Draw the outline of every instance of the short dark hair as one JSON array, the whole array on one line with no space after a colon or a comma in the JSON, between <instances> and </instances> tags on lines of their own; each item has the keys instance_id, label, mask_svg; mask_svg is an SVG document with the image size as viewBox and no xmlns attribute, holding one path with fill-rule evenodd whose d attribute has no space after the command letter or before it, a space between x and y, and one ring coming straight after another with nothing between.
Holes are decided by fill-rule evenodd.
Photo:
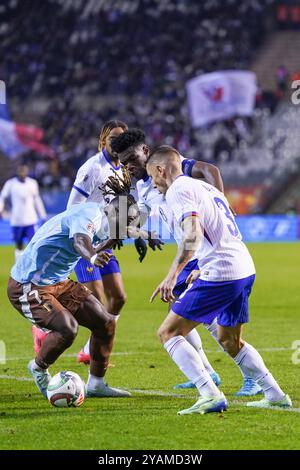
<instances>
[{"instance_id":1,"label":"short dark hair","mask_svg":"<svg viewBox=\"0 0 300 470\"><path fill-rule=\"evenodd\" d=\"M146 164L150 163L150 161L154 159L154 156L158 156L163 157L171 153L175 153L176 155L180 156L179 152L174 148L172 146L166 145L161 145L154 148L153 148L149 155L147 159Z\"/></svg>"},{"instance_id":2,"label":"short dark hair","mask_svg":"<svg viewBox=\"0 0 300 470\"><path fill-rule=\"evenodd\" d=\"M132 128L132 129L125 130L125 132L121 134L117 137L111 142L111 147L113 151L114 152L118 154L126 150L132 146L138 145L140 144L144 144L145 142L146 137L144 132L140 129L136 128Z\"/></svg>"}]
</instances>

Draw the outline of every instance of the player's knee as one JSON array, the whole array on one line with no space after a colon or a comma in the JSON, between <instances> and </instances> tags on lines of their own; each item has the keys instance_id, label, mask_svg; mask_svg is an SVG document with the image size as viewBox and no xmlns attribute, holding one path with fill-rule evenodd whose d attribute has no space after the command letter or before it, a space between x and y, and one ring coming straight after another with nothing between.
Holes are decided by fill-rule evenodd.
<instances>
[{"instance_id":1,"label":"player's knee","mask_svg":"<svg viewBox=\"0 0 300 470\"><path fill-rule=\"evenodd\" d=\"M108 321L105 325L105 330L106 336L111 338L112 337L115 335L116 326L116 322L114 318L112 320Z\"/></svg>"},{"instance_id":2,"label":"player's knee","mask_svg":"<svg viewBox=\"0 0 300 470\"><path fill-rule=\"evenodd\" d=\"M72 317L68 319L68 320L63 326L60 331L64 339L68 344L72 344L76 337L78 332L78 324L74 317Z\"/></svg>"},{"instance_id":3,"label":"player's knee","mask_svg":"<svg viewBox=\"0 0 300 470\"><path fill-rule=\"evenodd\" d=\"M111 311L116 314L119 313L122 308L126 302L127 298L127 296L125 292L121 292L116 295L117 296L112 297L110 302L112 307L111 306Z\"/></svg>"},{"instance_id":4,"label":"player's knee","mask_svg":"<svg viewBox=\"0 0 300 470\"><path fill-rule=\"evenodd\" d=\"M112 315L110 315L111 319L102 324L100 328L100 326L91 330L93 334L95 334L96 337L101 338L102 341L106 341L107 339L112 340L110 339L114 337L115 333L116 326L116 322Z\"/></svg>"},{"instance_id":5,"label":"player's knee","mask_svg":"<svg viewBox=\"0 0 300 470\"><path fill-rule=\"evenodd\" d=\"M170 338L174 336L174 333L168 328L167 328L163 325L161 325L157 332L157 335L161 343L161 344L165 344Z\"/></svg>"}]
</instances>

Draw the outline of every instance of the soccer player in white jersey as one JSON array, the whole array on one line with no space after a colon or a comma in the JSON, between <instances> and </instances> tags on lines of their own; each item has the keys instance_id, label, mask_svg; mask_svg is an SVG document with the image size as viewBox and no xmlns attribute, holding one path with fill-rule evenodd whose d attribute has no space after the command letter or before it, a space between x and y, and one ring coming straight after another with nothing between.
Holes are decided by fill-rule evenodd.
<instances>
[{"instance_id":1,"label":"soccer player in white jersey","mask_svg":"<svg viewBox=\"0 0 300 470\"><path fill-rule=\"evenodd\" d=\"M150 150L145 141L145 133L139 129L129 129L112 141L112 150L118 154L121 161L127 168L132 177L137 180L136 186L138 193L138 203L140 211L144 216L144 221L152 211L158 209L160 214L161 219L168 229L173 235L178 245L180 244L182 236L182 232L178 226L174 232L173 218L169 212L164 198L153 185L153 181L146 172L146 161L149 155ZM213 165L204 162L184 158L180 156L182 166L182 170L185 175L198 179L201 178L223 192L223 182L218 168ZM203 349L201 339L196 329L193 329L186 337L187 341L193 346L200 355L207 370L217 385L220 385L220 378L209 362ZM198 259L195 255L182 270L177 279L176 285L173 291L177 298L183 293L187 286L186 282L193 271L198 269ZM252 396L262 392L261 387L249 376L245 376L241 370L243 377L243 385L236 394L238 396ZM217 324L216 319L206 326L217 342ZM146 253L145 241L141 240L134 241L138 247L142 260ZM175 388L195 388L195 384L191 381L176 385Z\"/></svg>"},{"instance_id":2,"label":"soccer player in white jersey","mask_svg":"<svg viewBox=\"0 0 300 470\"><path fill-rule=\"evenodd\" d=\"M71 191L67 206L69 208L74 205L89 202L96 202L100 203L104 201L103 190L109 177L116 174L122 177L122 170L120 162L117 156L111 151L111 143L115 138L126 130L127 126L124 122L117 120L113 120L105 123L101 130L99 141L99 152L89 159L79 168ZM119 314L126 300L126 296L118 262L115 256L112 255L109 262L106 266L102 267L93 266L89 261L83 258L79 260L75 268L75 272L78 280L91 290L96 297L104 304L104 295L106 299L106 307L109 312L117 317ZM84 347L78 354L78 361L88 364L90 360L89 347L89 340ZM33 327L33 334L35 341L36 352L45 336L38 328ZM112 196L105 196L106 202L109 202ZM108 251L112 254L112 249Z\"/></svg>"},{"instance_id":3,"label":"soccer player in white jersey","mask_svg":"<svg viewBox=\"0 0 300 470\"><path fill-rule=\"evenodd\" d=\"M6 181L1 192L0 199L0 217L5 207L6 203L10 204L11 208L11 213L10 222L14 241L16 246L15 251L15 260L23 253L25 240L30 241L34 234L36 229L36 225L40 218L43 222L46 218L46 213L43 202L39 194L39 186L35 179L28 177L28 165L21 164L17 166L16 176Z\"/></svg>"},{"instance_id":4,"label":"soccer player in white jersey","mask_svg":"<svg viewBox=\"0 0 300 470\"><path fill-rule=\"evenodd\" d=\"M259 353L249 344L242 339L242 325L248 322L248 303L255 277L255 268L251 256L243 242L225 196L214 187L204 182L186 177L183 172L179 153L171 147L163 146L153 151L147 161L147 171L157 189L166 196L166 203L176 222L181 226L184 236L167 275L151 295L151 303L158 294L163 302L174 301L172 308L157 332L164 347L179 368L197 387L200 397L192 407L182 410L179 414L200 414L226 410L228 405L225 396L216 386L205 368L202 359L184 337L199 323L210 323L217 316L217 332L218 338L224 349L244 372L255 380L263 389L265 396L262 400L247 403L247 407L270 408L277 407L288 408L292 406L291 399L281 389L265 365ZM177 300L173 292L178 275L188 262L197 253L200 273L199 277L192 282Z\"/></svg>"},{"instance_id":5,"label":"soccer player in white jersey","mask_svg":"<svg viewBox=\"0 0 300 470\"><path fill-rule=\"evenodd\" d=\"M105 375L113 345L115 330L115 316L110 314L90 290L83 285L68 279L80 257L90 261L92 266L103 267L109 260L112 255L102 250L104 246L98 244L112 237L118 239L120 230L128 232L130 224L138 214L136 207L132 207L135 202L130 195L120 206L120 198L116 197L105 207L95 202L74 206L52 218L39 229L17 262L12 269L7 291L11 304L28 320L49 331L42 343L35 359L31 360L28 367L40 392L46 397L47 387L51 378L48 369L67 348L71 346L77 334L79 324L91 330L90 351L90 370L87 386L87 397L130 397L130 392L109 387L104 380ZM120 213L124 203L126 212ZM125 220L125 228L119 225Z\"/></svg>"}]
</instances>

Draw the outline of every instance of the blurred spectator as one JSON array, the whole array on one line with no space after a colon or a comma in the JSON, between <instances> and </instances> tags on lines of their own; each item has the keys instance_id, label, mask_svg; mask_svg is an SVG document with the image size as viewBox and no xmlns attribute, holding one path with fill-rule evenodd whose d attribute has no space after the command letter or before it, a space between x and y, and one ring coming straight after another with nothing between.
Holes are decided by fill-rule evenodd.
<instances>
[{"instance_id":1,"label":"blurred spectator","mask_svg":"<svg viewBox=\"0 0 300 470\"><path fill-rule=\"evenodd\" d=\"M0 78L6 82L8 95L15 113L30 107L31 114L46 131L46 141L56 152L58 169L54 170L54 163L43 162L37 170L41 184L45 187L66 187L79 166L96 151L99 131L104 121L117 117L132 126L143 127L150 144L169 143L192 158L232 158L234 149L246 140L243 121L229 128L225 123L218 138L212 129L210 146L203 145L203 131L191 129L185 94L185 82L200 73L224 69L245 69L264 37L266 12L274 0L188 0L127 0L108 2L89 0L66 1L60 0L12 0L0 3ZM37 162L30 153L27 159Z\"/></svg>"}]
</instances>

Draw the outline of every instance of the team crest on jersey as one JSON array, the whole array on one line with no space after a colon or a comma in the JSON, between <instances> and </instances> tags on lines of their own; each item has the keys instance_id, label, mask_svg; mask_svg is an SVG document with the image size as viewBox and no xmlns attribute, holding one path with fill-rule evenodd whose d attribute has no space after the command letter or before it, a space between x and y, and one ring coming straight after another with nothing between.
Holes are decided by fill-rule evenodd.
<instances>
[{"instance_id":1,"label":"team crest on jersey","mask_svg":"<svg viewBox=\"0 0 300 470\"><path fill-rule=\"evenodd\" d=\"M88 231L94 235L96 232L96 231L95 227L93 223L89 223L86 227Z\"/></svg>"},{"instance_id":2,"label":"team crest on jersey","mask_svg":"<svg viewBox=\"0 0 300 470\"><path fill-rule=\"evenodd\" d=\"M87 272L91 273L93 271L93 267L88 267L86 268Z\"/></svg>"},{"instance_id":3,"label":"team crest on jersey","mask_svg":"<svg viewBox=\"0 0 300 470\"><path fill-rule=\"evenodd\" d=\"M87 173L84 177L83 182L86 182L88 180L89 176Z\"/></svg>"}]
</instances>

